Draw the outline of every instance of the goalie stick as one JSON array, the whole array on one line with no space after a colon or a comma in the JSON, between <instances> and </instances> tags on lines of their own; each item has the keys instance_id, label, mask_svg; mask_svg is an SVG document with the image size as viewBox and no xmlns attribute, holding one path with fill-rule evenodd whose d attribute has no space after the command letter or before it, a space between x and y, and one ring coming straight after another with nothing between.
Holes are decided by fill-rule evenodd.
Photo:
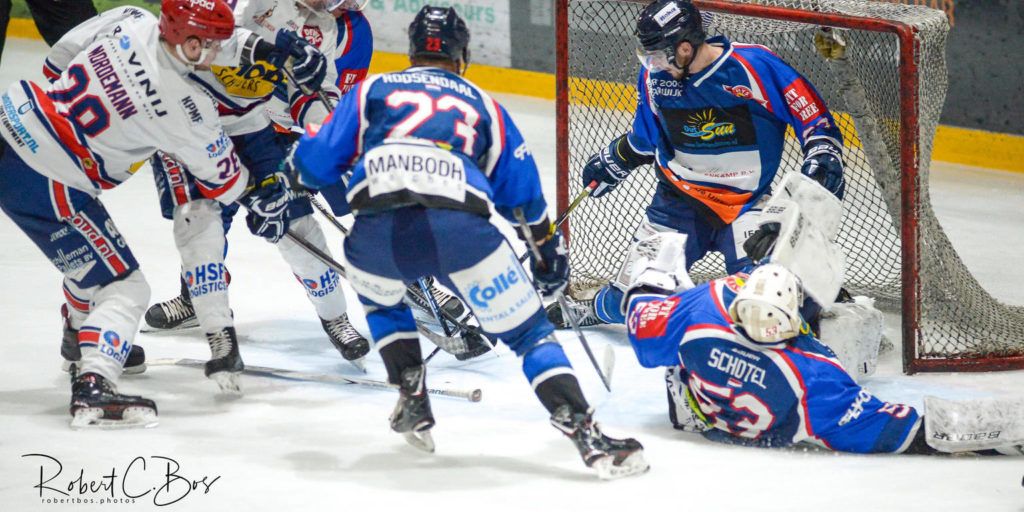
<instances>
[{"instance_id":1,"label":"goalie stick","mask_svg":"<svg viewBox=\"0 0 1024 512\"><path fill-rule=\"evenodd\" d=\"M395 390L399 387L383 381L332 374L324 374L259 366L245 365L243 373L256 376L308 382L343 384L352 384L377 389ZM482 398L482 392L479 388L469 389L443 388L427 388L428 393L438 395L464 399L473 402L479 402ZM205 362L197 359L183 358L160 358L147 362L151 366L177 366L200 369L204 368Z\"/></svg>"},{"instance_id":2,"label":"goalie stick","mask_svg":"<svg viewBox=\"0 0 1024 512\"><path fill-rule=\"evenodd\" d=\"M598 375L607 391L611 392L610 383L610 375L614 368L614 352L610 345L606 345L603 356L604 366L598 363L579 325L574 313L567 304L563 293L560 291L555 294L557 300ZM535 256L538 265L543 265L539 248L526 221L522 208L514 208L514 215L529 249Z\"/></svg>"}]
</instances>

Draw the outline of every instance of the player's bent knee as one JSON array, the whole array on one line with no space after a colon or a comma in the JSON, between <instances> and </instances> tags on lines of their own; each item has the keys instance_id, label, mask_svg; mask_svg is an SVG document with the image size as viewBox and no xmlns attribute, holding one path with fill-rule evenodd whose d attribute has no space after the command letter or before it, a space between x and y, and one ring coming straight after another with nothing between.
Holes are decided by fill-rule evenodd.
<instances>
[{"instance_id":1,"label":"player's bent knee","mask_svg":"<svg viewBox=\"0 0 1024 512\"><path fill-rule=\"evenodd\" d=\"M476 316L484 330L501 338L520 354L549 333L544 327L554 330L544 318L542 301L533 286L532 281L518 261L516 255L507 244L502 243L489 255L470 267L450 274L449 278Z\"/></svg>"},{"instance_id":2,"label":"player's bent knee","mask_svg":"<svg viewBox=\"0 0 1024 512\"><path fill-rule=\"evenodd\" d=\"M140 270L135 270L128 274L121 276L117 279L109 283L101 285L92 297L93 303L99 306L115 302L124 314L137 320L141 317L150 301L151 289L143 274Z\"/></svg>"}]
</instances>

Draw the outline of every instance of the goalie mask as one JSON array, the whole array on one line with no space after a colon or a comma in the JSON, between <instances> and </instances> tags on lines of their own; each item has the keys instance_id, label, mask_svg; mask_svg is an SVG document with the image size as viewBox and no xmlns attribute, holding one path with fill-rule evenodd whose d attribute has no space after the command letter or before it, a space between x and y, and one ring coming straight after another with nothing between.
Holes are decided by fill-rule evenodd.
<instances>
[{"instance_id":1,"label":"goalie mask","mask_svg":"<svg viewBox=\"0 0 1024 512\"><path fill-rule=\"evenodd\" d=\"M802 301L800 285L795 275L784 267L774 264L768 264L760 267L753 271L729 308L729 314L734 324L742 329L744 335L757 345L768 348L776 348L784 345L786 341L799 335L802 322L799 312L799 307Z\"/></svg>"}]
</instances>

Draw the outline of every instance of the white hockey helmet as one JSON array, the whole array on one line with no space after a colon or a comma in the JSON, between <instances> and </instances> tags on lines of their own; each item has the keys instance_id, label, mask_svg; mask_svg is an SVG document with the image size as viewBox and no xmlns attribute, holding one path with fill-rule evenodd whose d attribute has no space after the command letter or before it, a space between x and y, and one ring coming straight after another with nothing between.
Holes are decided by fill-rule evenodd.
<instances>
[{"instance_id":1,"label":"white hockey helmet","mask_svg":"<svg viewBox=\"0 0 1024 512\"><path fill-rule=\"evenodd\" d=\"M757 268L750 275L729 308L729 313L734 324L742 328L747 337L760 346L771 348L784 345L786 341L797 336L800 332L802 322L799 312L799 307L802 301L802 292L796 276L786 268L776 264L769 264Z\"/></svg>"}]
</instances>

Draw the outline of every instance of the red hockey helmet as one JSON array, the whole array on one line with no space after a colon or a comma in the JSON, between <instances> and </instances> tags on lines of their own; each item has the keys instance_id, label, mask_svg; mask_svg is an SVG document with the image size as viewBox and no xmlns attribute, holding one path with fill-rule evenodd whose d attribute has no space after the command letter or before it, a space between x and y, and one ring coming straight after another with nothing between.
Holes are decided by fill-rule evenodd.
<instances>
[{"instance_id":1,"label":"red hockey helmet","mask_svg":"<svg viewBox=\"0 0 1024 512\"><path fill-rule=\"evenodd\" d=\"M234 31L235 23L233 12L230 6L223 0L162 0L159 28L162 37L171 44L178 45L183 43L190 37L196 37L202 40L221 40L228 39Z\"/></svg>"}]
</instances>

